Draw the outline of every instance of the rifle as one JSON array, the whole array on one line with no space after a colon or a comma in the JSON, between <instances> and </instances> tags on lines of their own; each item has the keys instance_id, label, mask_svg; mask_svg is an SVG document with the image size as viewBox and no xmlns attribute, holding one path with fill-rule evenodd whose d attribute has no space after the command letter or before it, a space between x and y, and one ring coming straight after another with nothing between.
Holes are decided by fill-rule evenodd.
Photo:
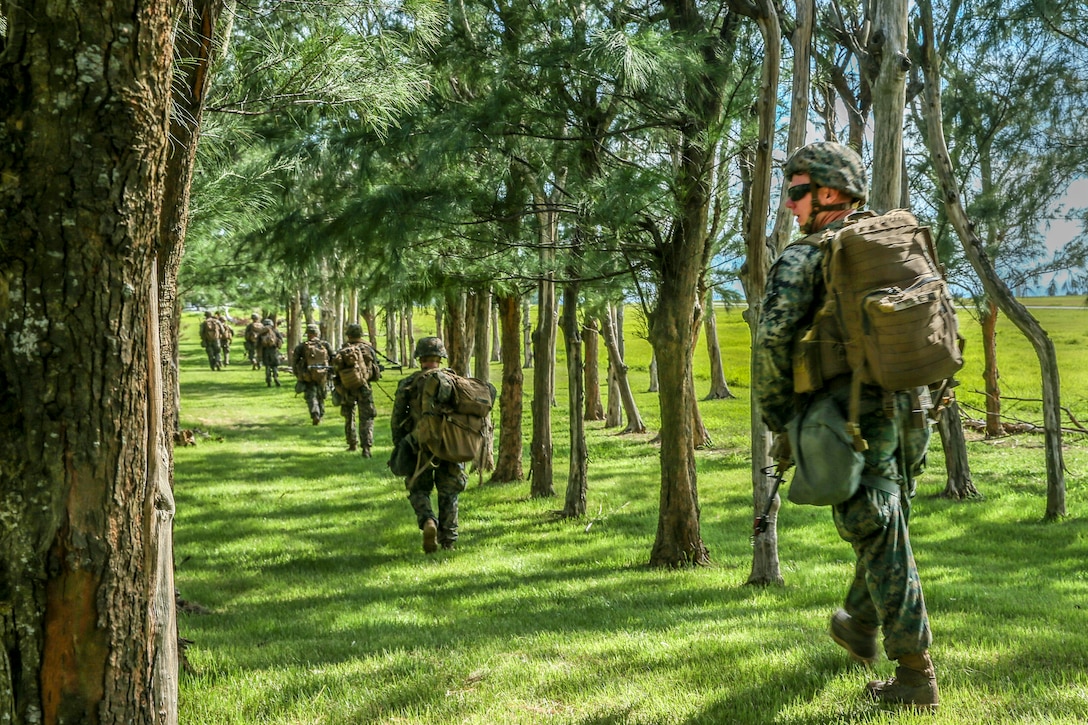
<instances>
[{"instance_id":1,"label":"rifle","mask_svg":"<svg viewBox=\"0 0 1088 725\"><path fill-rule=\"evenodd\" d=\"M380 360L377 365L381 371L390 370L395 370L399 372L403 372L403 364L388 357L372 346L372 348L376 354L390 364L388 365L383 365Z\"/></svg>"},{"instance_id":2,"label":"rifle","mask_svg":"<svg viewBox=\"0 0 1088 725\"><path fill-rule=\"evenodd\" d=\"M762 469L762 473L773 481L773 486L762 514L755 517L753 527L753 532L750 538L750 543L754 545L755 539L769 528L771 510L773 506L785 473L793 464L792 458L788 450L788 439L781 433L782 444L786 447L786 451L778 450L774 451L776 459L776 464Z\"/></svg>"}]
</instances>

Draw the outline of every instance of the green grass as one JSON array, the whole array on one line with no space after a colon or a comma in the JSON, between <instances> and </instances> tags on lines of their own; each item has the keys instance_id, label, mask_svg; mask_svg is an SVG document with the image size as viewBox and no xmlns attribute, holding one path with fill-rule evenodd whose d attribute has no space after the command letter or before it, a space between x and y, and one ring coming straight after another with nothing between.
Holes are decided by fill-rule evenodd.
<instances>
[{"instance_id":1,"label":"green grass","mask_svg":"<svg viewBox=\"0 0 1088 725\"><path fill-rule=\"evenodd\" d=\"M860 688L870 676L887 677L894 668L885 660L872 673L852 664L825 634L827 617L840 602L853 567L851 550L836 536L827 510L784 504L778 525L785 587L744 587L751 564L752 499L748 457L747 330L738 312L719 314L729 382L738 398L700 406L715 445L698 453L702 533L714 565L690 571L662 571L646 567L657 524L659 490L658 451L648 436L619 436L595 422L588 425L590 451L589 516L579 521L558 520L567 469L565 386L560 373L555 425L556 500L530 500L528 482L481 486L475 476L461 498L459 550L426 556L401 482L387 473L389 398L380 390L375 458L367 460L346 452L336 408L315 428L291 388L267 389L261 373L238 364L213 374L189 334L182 348L182 426L202 430L196 446L176 449L176 551L178 588L185 599L205 606L209 613L178 615L193 671L181 677L181 723L195 724L520 723L1080 723L1088 720L1088 522L1084 514L1088 448L1084 439L1067 438L1068 518L1042 525L1045 491L1042 439L1037 435L968 443L972 472L985 500L958 504L934 497L944 486L940 443L935 446L913 511L912 537L929 605L943 705L937 718L878 708L863 699ZM646 393L648 348L629 315L627 348L642 414L653 430L658 425L657 396ZM1031 393L1038 374L1019 370L1018 342L1003 330L1002 347L1011 356L1002 381ZM1067 341L1078 328L1053 333L1068 391L1086 361L1065 365L1083 351ZM696 387L706 389L705 348L701 342ZM400 374L390 371L379 387L391 393Z\"/></svg>"}]
</instances>

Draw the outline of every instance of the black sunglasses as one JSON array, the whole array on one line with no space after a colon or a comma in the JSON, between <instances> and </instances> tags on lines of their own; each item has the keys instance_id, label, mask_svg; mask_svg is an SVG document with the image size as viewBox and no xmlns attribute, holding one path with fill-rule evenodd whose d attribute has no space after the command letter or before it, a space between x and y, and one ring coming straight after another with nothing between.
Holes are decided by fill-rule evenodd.
<instances>
[{"instance_id":1,"label":"black sunglasses","mask_svg":"<svg viewBox=\"0 0 1088 725\"><path fill-rule=\"evenodd\" d=\"M787 188L787 194L790 200L796 203L809 194L811 187L811 183L803 183L797 185L791 186Z\"/></svg>"}]
</instances>

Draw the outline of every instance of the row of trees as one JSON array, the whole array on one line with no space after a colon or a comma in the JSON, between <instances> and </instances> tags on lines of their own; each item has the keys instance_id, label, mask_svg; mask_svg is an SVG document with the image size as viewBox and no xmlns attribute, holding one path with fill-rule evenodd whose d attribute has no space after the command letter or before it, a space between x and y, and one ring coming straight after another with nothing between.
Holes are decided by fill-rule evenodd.
<instances>
[{"instance_id":1,"label":"row of trees","mask_svg":"<svg viewBox=\"0 0 1088 725\"><path fill-rule=\"evenodd\" d=\"M0 717L15 722L176 722L176 626L173 619L171 433L178 427L177 346L180 300L218 289L248 308L314 295L331 310L353 289L369 304L392 310L442 300L452 343L464 339L463 290L494 295L502 329L503 389L500 441L521 441L520 410L504 393L520 384L517 348L525 296L536 298L530 473L534 495L551 495L550 404L556 330L562 329L571 391L571 452L565 511L583 513L589 477L583 432L582 325L598 319L606 340L617 340L608 306L634 296L642 300L657 361L661 401L661 507L650 564L681 567L710 561L700 535L695 449L703 439L691 369L708 290L731 276L740 278L754 322L768 264L789 238L789 216L780 210L768 229L775 164L811 131L856 143L871 158L875 209L914 203L947 243L958 236L968 262L987 297L1033 338L1044 364L1050 516L1064 514L1057 377L1045 335L1008 294L1010 269L1025 269L1041 222L1068 180L1085 173L1084 120L1084 7L1043 0L920 1L861 4L732 0L544 4L510 0L435 4L297 3L142 0L98 5L33 1L2 5L0 31L0 411ZM750 582L780 581L774 527L757 542ZM767 499L765 435L753 405L753 505ZM501 447L497 467L517 478L522 458ZM1077 243L1052 263L1084 267Z\"/></svg>"}]
</instances>

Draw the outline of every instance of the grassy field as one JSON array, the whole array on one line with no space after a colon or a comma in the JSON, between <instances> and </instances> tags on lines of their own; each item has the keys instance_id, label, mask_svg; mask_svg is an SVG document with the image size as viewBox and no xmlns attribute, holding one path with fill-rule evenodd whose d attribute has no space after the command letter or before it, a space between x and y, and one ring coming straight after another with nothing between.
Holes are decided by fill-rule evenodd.
<instances>
[{"instance_id":1,"label":"grassy field","mask_svg":"<svg viewBox=\"0 0 1088 725\"><path fill-rule=\"evenodd\" d=\"M528 482L489 486L474 476L461 500L458 550L425 557L403 483L387 473L389 397L400 374L390 370L374 395L380 409L374 459L347 453L336 408L315 428L291 386L269 389L236 351L234 366L211 373L196 342L196 317L186 322L182 344L182 424L198 432L196 446L176 449L176 552L178 589L203 610L179 614L192 670L181 678L182 724L523 723L1082 723L1088 721L1088 439L1066 437L1068 518L1044 525L1045 475L1041 436L1025 435L990 441L968 438L973 477L985 499L959 504L934 497L944 487L942 455L937 441L913 511L912 536L930 611L943 706L936 718L877 708L861 696L864 681L893 672L885 659L871 672L851 663L826 635L827 617L839 604L852 569L852 553L835 533L827 510L785 504L778 519L784 587L748 588L752 503L748 456L748 333L739 312L719 312L728 381L738 399L701 404L714 444L698 454L702 533L714 565L690 571L659 571L646 566L656 530L660 477L653 436L621 436L590 422L589 517L574 522L554 518L562 500L530 500ZM1036 310L1058 349L1065 403L1083 420L1088 419L1088 310ZM1002 384L1007 395L1037 399L1040 382L1030 348L1010 325L1001 325ZM628 314L627 349L641 412L653 432L659 423L658 400L647 389L649 351L636 314ZM566 467L565 385L560 374L555 426L555 488L563 496ZM976 324L965 318L969 358L960 392L965 401L980 387ZM697 388L707 389L705 353L697 362ZM1022 403L1016 414L1034 420L1032 404Z\"/></svg>"}]
</instances>

